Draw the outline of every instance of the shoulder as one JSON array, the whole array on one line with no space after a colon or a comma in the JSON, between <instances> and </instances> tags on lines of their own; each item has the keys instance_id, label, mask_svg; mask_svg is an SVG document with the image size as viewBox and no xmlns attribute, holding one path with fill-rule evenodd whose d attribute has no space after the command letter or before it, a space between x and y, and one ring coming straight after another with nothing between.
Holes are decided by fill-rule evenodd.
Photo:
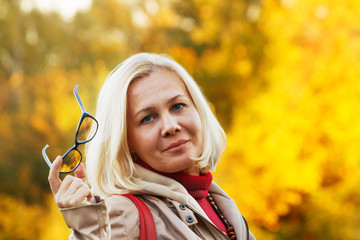
<instances>
[{"instance_id":1,"label":"shoulder","mask_svg":"<svg viewBox=\"0 0 360 240\"><path fill-rule=\"evenodd\" d=\"M120 211L125 209L128 210L137 210L137 208L133 201L127 197L124 197L126 196L115 194L117 195L113 195L105 199L106 204L108 207L109 208L113 208L113 210L115 210Z\"/></svg>"},{"instance_id":2,"label":"shoulder","mask_svg":"<svg viewBox=\"0 0 360 240\"><path fill-rule=\"evenodd\" d=\"M111 215L118 214L134 215L134 217L138 216L138 210L136 206L132 200L122 195L113 195L105 199L106 204L108 208L108 210Z\"/></svg>"},{"instance_id":3,"label":"shoulder","mask_svg":"<svg viewBox=\"0 0 360 240\"><path fill-rule=\"evenodd\" d=\"M120 195L113 195L105 199L106 204L108 209L109 219L112 231L111 238L121 239L126 236L129 239L135 239L139 237L140 216L138 210L136 206L132 201L132 200L124 196Z\"/></svg>"}]
</instances>

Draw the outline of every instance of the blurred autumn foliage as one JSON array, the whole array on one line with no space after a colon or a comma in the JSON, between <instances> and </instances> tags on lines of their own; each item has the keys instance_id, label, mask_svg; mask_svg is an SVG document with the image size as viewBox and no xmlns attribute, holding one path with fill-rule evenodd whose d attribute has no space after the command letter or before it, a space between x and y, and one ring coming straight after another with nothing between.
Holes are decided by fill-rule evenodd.
<instances>
[{"instance_id":1,"label":"blurred autumn foliage","mask_svg":"<svg viewBox=\"0 0 360 240\"><path fill-rule=\"evenodd\" d=\"M139 0L135 1L117 0L93 0L90 10L77 13L72 19L63 20L57 13L25 8L25 0L0 0L0 206L0 239L66 239L69 231L52 199L47 181L48 168L41 156L41 149L46 143L50 145L48 153L52 158L66 151L73 143L73 135L81 112L72 93L73 86L80 84L79 92L88 111L95 112L97 94L108 72L126 58L135 53L144 51L168 54L185 67L199 83L228 134L228 147L214 175L215 180L233 197L249 223L251 230L258 239L360 239L360 173L360 55L360 2L356 0L266 0Z\"/></svg>"}]
</instances>

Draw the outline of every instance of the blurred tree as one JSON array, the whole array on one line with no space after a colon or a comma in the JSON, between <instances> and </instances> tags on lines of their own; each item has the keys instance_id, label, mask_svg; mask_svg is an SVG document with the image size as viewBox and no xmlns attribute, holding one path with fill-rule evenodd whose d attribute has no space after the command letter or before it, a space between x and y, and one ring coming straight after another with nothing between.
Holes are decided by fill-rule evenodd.
<instances>
[{"instance_id":1,"label":"blurred tree","mask_svg":"<svg viewBox=\"0 0 360 240\"><path fill-rule=\"evenodd\" d=\"M247 13L249 8L259 8L257 1L225 1L221 0L205 1L200 0L178 1L143 1L137 11L145 15L146 23L146 28L141 31L144 39L140 50L149 51L166 52L186 68L203 88L205 94L214 105L219 118L226 129L231 123L234 102L242 102L251 97L251 91L247 91L251 86L262 82L259 74L262 63L262 53L266 40L254 21L257 16L251 16Z\"/></svg>"},{"instance_id":2,"label":"blurred tree","mask_svg":"<svg viewBox=\"0 0 360 240\"><path fill-rule=\"evenodd\" d=\"M46 239L61 228L68 234L54 203L49 204L48 169L39 152L47 142L50 146L48 153L51 158L64 153L73 143L74 132L81 112L72 93L73 86L80 84L79 92L88 111L94 113L97 94L108 72L128 56L139 51L146 51L168 54L185 67L199 83L228 133L229 139L228 149L214 177L237 202L258 239L357 239L360 234L358 229L360 193L357 189L359 160L360 120L358 115L360 90L359 81L359 4L356 0L340 1L249 0L245 1L215 0L135 0L94 0L89 12L80 12L71 20L65 21L56 13L44 13L37 10L24 11L21 0L0 0L0 186L1 193L0 204L0 239ZM51 223L50 231L39 233L42 222ZM30 226L33 218L40 222L22 233L23 226ZM13 219L22 219L23 214L28 215L22 222ZM8 232L17 227L20 231ZM64 235L56 234L62 240Z\"/></svg>"},{"instance_id":3,"label":"blurred tree","mask_svg":"<svg viewBox=\"0 0 360 240\"><path fill-rule=\"evenodd\" d=\"M359 239L360 233L356 226L360 223L359 207L360 192L355 183L359 182L360 178L356 171L360 166L360 155L358 151L360 140L360 120L358 112L360 111L360 85L357 79L360 74L359 63L360 59L359 22L359 8L355 6L357 1L316 1L265 1L258 26L267 37L262 75L266 82L265 88L259 88L255 97L244 105L239 105L235 117L236 121L229 135L229 146L228 151L217 175L219 180L236 199L246 215L250 216L257 226L261 226L277 233L278 239ZM238 189L233 187L233 182L241 183ZM265 234L263 230L258 229L260 235Z\"/></svg>"},{"instance_id":4,"label":"blurred tree","mask_svg":"<svg viewBox=\"0 0 360 240\"><path fill-rule=\"evenodd\" d=\"M47 195L45 201L48 206L34 205L30 206L23 201L16 198L13 198L6 195L0 194L1 199L0 204L0 212L1 216L0 221L0 239L22 240L25 239L33 240L46 239L65 239L70 235L70 231L66 226L61 214L53 200L52 195Z\"/></svg>"},{"instance_id":5,"label":"blurred tree","mask_svg":"<svg viewBox=\"0 0 360 240\"><path fill-rule=\"evenodd\" d=\"M249 30L256 32L255 25L242 17L247 3L213 1L210 5L200 1L139 1L132 3L125 1L94 1L90 11L78 13L71 22L67 22L54 13L41 13L36 8L30 11L20 10L21 1L3 1L0 12L0 25L2 29L1 62L3 66L0 70L1 81L5 83L1 87L1 113L4 117L1 133L3 145L0 162L1 168L0 187L4 192L23 197L30 201L42 199L41 193L47 192L47 182L43 177L47 170L38 152L47 141L50 145L50 157L63 152L72 144L71 140L79 112L71 91L77 82L81 84L79 91L91 96L87 103L93 110L97 92L107 72L128 56L139 51L164 52L173 57L187 68L195 77L205 91L225 126L230 123L234 99L241 100L247 93L242 90L247 79L256 75L254 70L262 59L250 60L257 51L261 51L261 40L255 45L247 39L252 33L244 34ZM231 21L232 27L225 31L220 29L219 25L225 25ZM35 138L45 141L31 141ZM249 54L247 49L252 49Z\"/></svg>"}]
</instances>

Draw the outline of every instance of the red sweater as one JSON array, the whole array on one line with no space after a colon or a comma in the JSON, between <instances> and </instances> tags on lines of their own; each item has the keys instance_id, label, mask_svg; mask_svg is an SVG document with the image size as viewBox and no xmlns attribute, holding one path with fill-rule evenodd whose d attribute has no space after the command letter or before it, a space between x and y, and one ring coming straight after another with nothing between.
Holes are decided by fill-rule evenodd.
<instances>
[{"instance_id":1,"label":"red sweater","mask_svg":"<svg viewBox=\"0 0 360 240\"><path fill-rule=\"evenodd\" d=\"M199 176L190 175L178 173L166 173L160 172L152 168L144 162L140 161L135 162L152 171L162 175L173 179L177 181L183 185L191 196L196 200L213 223L222 231L227 234L226 227L215 212L206 198L207 197L209 188L213 178L211 173L209 171L207 174Z\"/></svg>"}]
</instances>

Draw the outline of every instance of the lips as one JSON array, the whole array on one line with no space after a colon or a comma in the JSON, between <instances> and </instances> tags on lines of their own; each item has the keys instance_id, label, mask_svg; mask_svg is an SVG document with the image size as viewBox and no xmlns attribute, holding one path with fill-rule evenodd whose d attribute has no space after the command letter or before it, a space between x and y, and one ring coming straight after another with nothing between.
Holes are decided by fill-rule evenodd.
<instances>
[{"instance_id":1,"label":"lips","mask_svg":"<svg viewBox=\"0 0 360 240\"><path fill-rule=\"evenodd\" d=\"M185 145L189 140L181 140L177 141L171 144L161 151L164 152L172 152L177 151L183 148Z\"/></svg>"}]
</instances>

